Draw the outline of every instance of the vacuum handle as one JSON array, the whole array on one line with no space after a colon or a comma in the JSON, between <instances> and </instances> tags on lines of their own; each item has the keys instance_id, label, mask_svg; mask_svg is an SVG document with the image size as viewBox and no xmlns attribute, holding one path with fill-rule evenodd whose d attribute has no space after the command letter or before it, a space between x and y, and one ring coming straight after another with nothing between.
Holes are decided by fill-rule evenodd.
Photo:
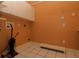
<instances>
[{"instance_id":1,"label":"vacuum handle","mask_svg":"<svg viewBox=\"0 0 79 59\"><path fill-rule=\"evenodd\" d=\"M11 39L13 35L13 29L12 24L10 24L11 28Z\"/></svg>"},{"instance_id":2,"label":"vacuum handle","mask_svg":"<svg viewBox=\"0 0 79 59\"><path fill-rule=\"evenodd\" d=\"M16 37L20 34L19 33L18 31L14 37Z\"/></svg>"}]
</instances>

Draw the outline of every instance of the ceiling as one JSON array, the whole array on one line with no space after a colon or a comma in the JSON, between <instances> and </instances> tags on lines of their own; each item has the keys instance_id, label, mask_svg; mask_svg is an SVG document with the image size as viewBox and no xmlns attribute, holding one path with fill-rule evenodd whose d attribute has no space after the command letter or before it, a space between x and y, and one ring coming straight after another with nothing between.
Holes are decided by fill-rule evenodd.
<instances>
[{"instance_id":1,"label":"ceiling","mask_svg":"<svg viewBox=\"0 0 79 59\"><path fill-rule=\"evenodd\" d=\"M4 1L0 1L0 5L2 2Z\"/></svg>"},{"instance_id":2,"label":"ceiling","mask_svg":"<svg viewBox=\"0 0 79 59\"><path fill-rule=\"evenodd\" d=\"M0 8L7 7L1 3L4 3L2 2L4 1L0 1Z\"/></svg>"},{"instance_id":3,"label":"ceiling","mask_svg":"<svg viewBox=\"0 0 79 59\"><path fill-rule=\"evenodd\" d=\"M32 5L36 5L41 3L45 1L28 1L28 3L30 3Z\"/></svg>"},{"instance_id":4,"label":"ceiling","mask_svg":"<svg viewBox=\"0 0 79 59\"><path fill-rule=\"evenodd\" d=\"M66 3L70 4L71 3L75 4L79 4L79 1L28 1L28 3L30 3L32 5L37 5L43 3L55 4L58 3Z\"/></svg>"}]
</instances>

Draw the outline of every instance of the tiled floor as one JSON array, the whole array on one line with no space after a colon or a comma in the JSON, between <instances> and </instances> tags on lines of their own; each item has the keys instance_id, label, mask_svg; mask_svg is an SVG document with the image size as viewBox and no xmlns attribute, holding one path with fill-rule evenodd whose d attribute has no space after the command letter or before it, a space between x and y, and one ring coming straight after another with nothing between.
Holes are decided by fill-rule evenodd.
<instances>
[{"instance_id":1,"label":"tiled floor","mask_svg":"<svg viewBox=\"0 0 79 59\"><path fill-rule=\"evenodd\" d=\"M19 54L14 57L17 58L67 58L65 57L70 58L78 58L79 56L79 52L77 51L78 52L73 52L73 50L70 50L70 51L67 49L66 53L61 53L57 52L44 49L40 48L40 43L33 42L29 42L27 43L22 45L16 48L16 50Z\"/></svg>"}]
</instances>

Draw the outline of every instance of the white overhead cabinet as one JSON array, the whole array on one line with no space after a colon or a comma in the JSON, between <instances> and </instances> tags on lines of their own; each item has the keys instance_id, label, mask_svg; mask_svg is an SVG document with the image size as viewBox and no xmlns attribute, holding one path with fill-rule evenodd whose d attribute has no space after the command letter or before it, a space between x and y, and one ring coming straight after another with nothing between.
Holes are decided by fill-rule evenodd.
<instances>
[{"instance_id":1,"label":"white overhead cabinet","mask_svg":"<svg viewBox=\"0 0 79 59\"><path fill-rule=\"evenodd\" d=\"M22 1L5 1L1 4L3 4L7 7L4 8L3 7L1 11L14 15L24 18L29 20L34 21L34 9L28 2Z\"/></svg>"}]
</instances>

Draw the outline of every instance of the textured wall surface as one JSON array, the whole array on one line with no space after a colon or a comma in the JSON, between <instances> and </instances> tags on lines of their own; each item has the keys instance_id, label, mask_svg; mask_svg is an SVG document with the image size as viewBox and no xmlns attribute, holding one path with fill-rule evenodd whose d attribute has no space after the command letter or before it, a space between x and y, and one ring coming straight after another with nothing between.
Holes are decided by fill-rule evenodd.
<instances>
[{"instance_id":1,"label":"textured wall surface","mask_svg":"<svg viewBox=\"0 0 79 59\"><path fill-rule=\"evenodd\" d=\"M32 40L44 43L48 43L53 45L62 46L66 45L67 48L78 49L79 49L78 44L79 46L79 32L77 32L77 29L79 29L79 10L78 12L79 8L79 2L46 2L42 3L39 4L35 5L34 5L36 13L35 18L36 16L36 20L34 24L33 25L32 36ZM64 15L64 20L63 18Z\"/></svg>"}]
</instances>

